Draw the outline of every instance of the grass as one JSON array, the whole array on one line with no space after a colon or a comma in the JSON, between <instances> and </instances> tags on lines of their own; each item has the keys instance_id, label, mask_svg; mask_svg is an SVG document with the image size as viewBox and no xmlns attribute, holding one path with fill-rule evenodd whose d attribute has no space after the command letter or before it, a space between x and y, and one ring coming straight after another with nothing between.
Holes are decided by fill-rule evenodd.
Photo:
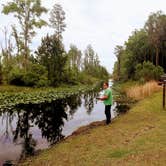
<instances>
[{"instance_id":1,"label":"grass","mask_svg":"<svg viewBox=\"0 0 166 166\"><path fill-rule=\"evenodd\" d=\"M143 85L136 85L131 87L127 89L127 96L136 100L139 100L151 95L152 95L152 93L159 91L161 88L162 87L158 85L156 81L151 81L149 82L148 82Z\"/></svg>"},{"instance_id":2,"label":"grass","mask_svg":"<svg viewBox=\"0 0 166 166\"><path fill-rule=\"evenodd\" d=\"M131 153L133 152L125 149L118 149L110 153L110 157L113 158L122 158L122 157Z\"/></svg>"},{"instance_id":3,"label":"grass","mask_svg":"<svg viewBox=\"0 0 166 166\"><path fill-rule=\"evenodd\" d=\"M85 129L81 132L66 139L60 143L42 152L37 156L28 159L19 165L29 166L81 166L132 166L165 166L166 160L166 110L162 110L162 92L160 91L138 102L129 112L114 119L112 124L106 127L103 122L98 122L98 125L92 125L84 127Z\"/></svg>"}]
</instances>

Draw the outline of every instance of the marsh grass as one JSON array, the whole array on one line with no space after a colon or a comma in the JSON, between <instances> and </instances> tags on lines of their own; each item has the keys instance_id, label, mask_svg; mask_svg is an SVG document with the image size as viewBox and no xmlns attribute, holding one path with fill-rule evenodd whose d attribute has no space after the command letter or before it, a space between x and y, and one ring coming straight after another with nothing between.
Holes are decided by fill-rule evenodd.
<instances>
[{"instance_id":1,"label":"marsh grass","mask_svg":"<svg viewBox=\"0 0 166 166\"><path fill-rule=\"evenodd\" d=\"M159 92L157 91L161 90L161 86L158 85L156 81L152 81L148 82L143 85L136 85L129 88L127 88L126 92L128 97L131 98L135 99L136 100L144 99L144 98L149 96L153 94L155 92Z\"/></svg>"}]
</instances>

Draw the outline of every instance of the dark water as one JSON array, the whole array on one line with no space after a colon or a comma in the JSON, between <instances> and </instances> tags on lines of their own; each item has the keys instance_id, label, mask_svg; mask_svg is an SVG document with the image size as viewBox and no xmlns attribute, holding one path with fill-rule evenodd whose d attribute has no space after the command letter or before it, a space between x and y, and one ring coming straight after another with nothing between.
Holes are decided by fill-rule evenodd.
<instances>
[{"instance_id":1,"label":"dark water","mask_svg":"<svg viewBox=\"0 0 166 166\"><path fill-rule=\"evenodd\" d=\"M74 131L81 126L83 126L95 121L100 121L105 119L104 108L104 104L100 101L96 102L96 98L100 93L92 91L85 94L73 96L62 100L57 100L50 103L34 104L22 105L18 105L15 109L11 110L7 110L0 114L0 165L9 159L13 162L17 162L17 161L35 153L37 150L47 148L51 145L57 142L66 136L70 135ZM112 111L112 118L116 117L116 112ZM115 105L112 108L113 111Z\"/></svg>"}]
</instances>

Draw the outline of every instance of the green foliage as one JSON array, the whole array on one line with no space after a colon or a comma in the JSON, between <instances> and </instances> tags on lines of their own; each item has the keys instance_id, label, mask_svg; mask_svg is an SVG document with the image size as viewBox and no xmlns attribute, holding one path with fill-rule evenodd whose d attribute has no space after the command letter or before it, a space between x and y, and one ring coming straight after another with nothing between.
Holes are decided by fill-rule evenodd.
<instances>
[{"instance_id":1,"label":"green foliage","mask_svg":"<svg viewBox=\"0 0 166 166\"><path fill-rule=\"evenodd\" d=\"M23 76L23 80L26 86L34 86L35 84L38 80L38 75L35 73L29 71Z\"/></svg>"},{"instance_id":2,"label":"green foliage","mask_svg":"<svg viewBox=\"0 0 166 166\"><path fill-rule=\"evenodd\" d=\"M117 78L115 79L120 80L121 72L121 57L123 53L123 46L121 46L117 45L115 48L115 54L117 58Z\"/></svg>"},{"instance_id":3,"label":"green foliage","mask_svg":"<svg viewBox=\"0 0 166 166\"><path fill-rule=\"evenodd\" d=\"M158 11L155 13L151 13L151 14L145 24L145 29L148 35L148 41L155 49L155 65L159 65L160 61L160 52L162 52L165 47L163 47L164 42L165 44L166 28L165 30L166 24L166 16L162 11Z\"/></svg>"},{"instance_id":4,"label":"green foliage","mask_svg":"<svg viewBox=\"0 0 166 166\"><path fill-rule=\"evenodd\" d=\"M29 69L25 74L23 77L23 80L26 86L35 86L39 87L46 86L48 85L47 74L47 72L44 66L37 64L32 64Z\"/></svg>"},{"instance_id":5,"label":"green foliage","mask_svg":"<svg viewBox=\"0 0 166 166\"><path fill-rule=\"evenodd\" d=\"M109 74L105 67L101 66L100 63L98 55L96 54L91 45L88 45L85 51L85 56L83 62L83 70L86 74L91 76L94 77L102 79L108 77L109 75Z\"/></svg>"},{"instance_id":6,"label":"green foliage","mask_svg":"<svg viewBox=\"0 0 166 166\"><path fill-rule=\"evenodd\" d=\"M78 84L79 81L78 78L80 74L81 73L78 73L77 69L73 70L75 69L71 69L69 70L65 70L64 74L64 78L63 79L64 83L71 85L75 85Z\"/></svg>"},{"instance_id":7,"label":"green foliage","mask_svg":"<svg viewBox=\"0 0 166 166\"><path fill-rule=\"evenodd\" d=\"M66 88L47 88L43 90L44 89L32 90L33 89L26 91L28 90L22 91L18 91L17 93L9 92L0 92L0 111L4 109L13 109L16 105L21 104L31 104L29 103L37 104L45 102L51 102L54 100L60 99L64 99L67 97L75 95L89 91L94 89L99 85L94 84L90 86L74 86Z\"/></svg>"},{"instance_id":8,"label":"green foliage","mask_svg":"<svg viewBox=\"0 0 166 166\"><path fill-rule=\"evenodd\" d=\"M30 66L29 64L29 69L28 71L22 70L24 69L15 68L11 70L9 77L9 82L11 85L26 86L37 86L35 87L47 86L48 84L47 76L47 72L44 66L42 66L38 64L31 64Z\"/></svg>"},{"instance_id":9,"label":"green foliage","mask_svg":"<svg viewBox=\"0 0 166 166\"><path fill-rule=\"evenodd\" d=\"M61 42L56 36L57 35L53 35L51 36L47 35L46 37L42 39L41 47L40 45L37 52L37 56L38 62L42 65L46 67L48 74L48 79L50 83L52 86L56 86L61 83L63 82L64 76L65 75L64 72L67 59L67 57L64 50L63 46Z\"/></svg>"},{"instance_id":10,"label":"green foliage","mask_svg":"<svg viewBox=\"0 0 166 166\"><path fill-rule=\"evenodd\" d=\"M0 84L2 84L3 79L2 66L1 61L0 63ZM1 56L0 58L1 60Z\"/></svg>"},{"instance_id":11,"label":"green foliage","mask_svg":"<svg viewBox=\"0 0 166 166\"><path fill-rule=\"evenodd\" d=\"M92 83L96 82L96 78L93 77L84 72L81 72L78 77L78 81L83 84L94 84Z\"/></svg>"},{"instance_id":12,"label":"green foliage","mask_svg":"<svg viewBox=\"0 0 166 166\"><path fill-rule=\"evenodd\" d=\"M24 72L25 71L18 69L20 68L13 68L9 74L9 79L8 77L9 81L9 84L13 85L24 86L25 84L23 80Z\"/></svg>"},{"instance_id":13,"label":"green foliage","mask_svg":"<svg viewBox=\"0 0 166 166\"><path fill-rule=\"evenodd\" d=\"M7 15L11 13L13 14L16 19L17 19L21 29L20 32L15 26L15 25L12 26L13 34L17 47L17 54L23 54L24 56L23 67L27 68L29 55L30 55L30 51L29 44L30 44L32 39L35 35L36 33L35 28L40 28L43 26L47 25L46 21L45 21L39 17L43 14L42 13L47 13L47 9L46 8L41 6L41 0L35 0L37 1L31 0L24 0L26 1L18 0L11 0L11 2L7 2L7 4L3 6L2 14L3 13Z\"/></svg>"},{"instance_id":14,"label":"green foliage","mask_svg":"<svg viewBox=\"0 0 166 166\"><path fill-rule=\"evenodd\" d=\"M3 79L2 66L0 62L0 83L1 85Z\"/></svg>"},{"instance_id":15,"label":"green foliage","mask_svg":"<svg viewBox=\"0 0 166 166\"><path fill-rule=\"evenodd\" d=\"M58 4L55 4L53 7L53 8L50 13L50 18L49 20L51 24L51 28L52 26L55 30L55 34L57 35L58 39L62 39L62 32L66 30L65 29L66 25L64 21L65 19L65 12L63 10L62 6Z\"/></svg>"},{"instance_id":16,"label":"green foliage","mask_svg":"<svg viewBox=\"0 0 166 166\"><path fill-rule=\"evenodd\" d=\"M2 70L3 82L9 84L21 86L30 86L34 87L49 86L57 86L66 84L73 85L83 83L92 83L99 79L103 79L108 78L109 74L106 69L100 65L99 57L90 44L85 51L84 56L82 53L75 45L70 45L70 49L66 54L62 41L62 32L65 31L66 26L65 21L65 13L61 5L57 4L54 5L50 13L50 26L54 28L55 32L53 35L48 35L42 39L41 44L38 48L36 52L37 56L33 56L30 49L30 45L32 40L36 33L36 29L48 24L41 18L42 14L47 12L47 9L41 5L41 0L11 0L3 6L2 14L3 13L7 15L12 13L18 22L18 26L14 25L11 26L12 32L9 36L7 33L7 29L5 29L5 37L4 48L2 48ZM2 79L1 74L1 68L0 71L0 84Z\"/></svg>"},{"instance_id":17,"label":"green foliage","mask_svg":"<svg viewBox=\"0 0 166 166\"><path fill-rule=\"evenodd\" d=\"M18 61L19 57L12 57L8 58L8 57L3 55L2 66L3 77L3 81L6 85L6 83L9 84L11 80L11 77L15 77L17 74L17 72L19 76L19 70L18 72L19 68L18 69L19 64ZM20 59L21 61L21 58Z\"/></svg>"},{"instance_id":18,"label":"green foliage","mask_svg":"<svg viewBox=\"0 0 166 166\"><path fill-rule=\"evenodd\" d=\"M116 52L117 58L117 63L115 63L113 73L114 79L118 80L119 78L124 81L128 79L133 79L131 80L138 79L138 77L143 81L145 81L151 79L158 79L160 74L163 73L162 67L166 73L166 58L165 49L166 51L165 43L166 29L165 31L166 21L166 15L164 14L160 11L157 12L151 14L145 24L144 28L143 28L139 30L135 30L125 43L123 47L124 49L120 54ZM157 66L154 70L154 66L151 65L147 63L144 67L145 67L144 70L139 70L140 65L137 64L143 64L144 61L148 62L148 61ZM142 71L139 75L138 71ZM136 65L137 67L137 72L136 69ZM141 75L142 72L142 77Z\"/></svg>"},{"instance_id":19,"label":"green foliage","mask_svg":"<svg viewBox=\"0 0 166 166\"><path fill-rule=\"evenodd\" d=\"M159 80L162 74L163 75L164 74L164 70L161 66L157 66L156 68L155 66L154 73L154 78L155 80Z\"/></svg>"},{"instance_id":20,"label":"green foliage","mask_svg":"<svg viewBox=\"0 0 166 166\"><path fill-rule=\"evenodd\" d=\"M69 50L67 55L68 57L68 66L67 66L69 70L73 70L71 69L76 70L78 71L76 72L80 71L81 67L82 54L80 50L74 45L70 45L70 50Z\"/></svg>"},{"instance_id":21,"label":"green foliage","mask_svg":"<svg viewBox=\"0 0 166 166\"><path fill-rule=\"evenodd\" d=\"M136 79L139 80L143 81L144 79L144 81L155 80L159 79L160 77L164 72L163 73L163 68L159 66L157 66L157 67L150 62L143 62L143 64L138 64L136 67Z\"/></svg>"}]
</instances>

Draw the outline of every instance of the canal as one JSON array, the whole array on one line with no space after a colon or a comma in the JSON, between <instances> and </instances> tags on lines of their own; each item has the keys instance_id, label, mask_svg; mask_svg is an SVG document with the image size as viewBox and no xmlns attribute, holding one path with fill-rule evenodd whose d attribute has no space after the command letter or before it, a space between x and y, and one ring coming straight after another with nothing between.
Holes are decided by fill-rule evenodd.
<instances>
[{"instance_id":1,"label":"canal","mask_svg":"<svg viewBox=\"0 0 166 166\"><path fill-rule=\"evenodd\" d=\"M0 113L0 165L7 161L11 161L12 163L16 163L20 160L30 155L34 155L36 151L42 150L47 148L56 143L65 137L70 135L81 126L84 126L96 121L101 121L105 119L104 109L104 105L101 101L97 101L96 98L104 92L100 91L92 91L81 95L74 95L62 100L57 100L50 103L32 104L18 105L14 109L10 110L5 110ZM115 105L114 103L111 110L112 118L113 118L118 114L114 111Z\"/></svg>"}]
</instances>

